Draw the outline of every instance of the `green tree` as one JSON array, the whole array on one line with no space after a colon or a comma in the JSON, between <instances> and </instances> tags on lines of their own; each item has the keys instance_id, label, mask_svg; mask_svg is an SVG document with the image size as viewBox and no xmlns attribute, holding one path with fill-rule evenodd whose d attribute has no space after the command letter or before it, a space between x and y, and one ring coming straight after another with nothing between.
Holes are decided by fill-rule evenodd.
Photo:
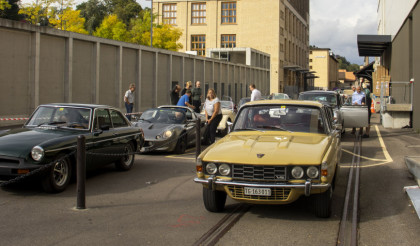
<instances>
[{"instance_id":1,"label":"green tree","mask_svg":"<svg viewBox=\"0 0 420 246\"><path fill-rule=\"evenodd\" d=\"M181 29L173 27L173 26L166 24L167 25L158 26L153 32L153 47L165 49L175 51L177 51L183 48L182 44L178 42L179 38L181 37L182 33ZM150 34L149 32L149 36L150 38Z\"/></svg>"},{"instance_id":2,"label":"green tree","mask_svg":"<svg viewBox=\"0 0 420 246\"><path fill-rule=\"evenodd\" d=\"M118 18L124 22L124 24L128 26L130 23L131 19L136 18L140 15L139 14L142 10L141 5L139 4L134 0L104 0L106 6L109 14L113 14L117 15Z\"/></svg>"},{"instance_id":3,"label":"green tree","mask_svg":"<svg viewBox=\"0 0 420 246\"><path fill-rule=\"evenodd\" d=\"M110 39L121 41L129 41L129 34L126 28L126 26L121 20L120 21L116 15L111 15L106 17L105 17L101 24L98 28L94 33L94 36Z\"/></svg>"},{"instance_id":4,"label":"green tree","mask_svg":"<svg viewBox=\"0 0 420 246\"><path fill-rule=\"evenodd\" d=\"M107 8L102 1L98 0L89 0L86 2L84 2L79 5L77 5L76 9L81 11L80 12L81 16L85 18L86 22L85 23L85 29L91 34L99 27L103 20L108 14L108 12Z\"/></svg>"},{"instance_id":5,"label":"green tree","mask_svg":"<svg viewBox=\"0 0 420 246\"><path fill-rule=\"evenodd\" d=\"M18 2L21 0L0 0L0 18L15 20L21 20L23 16L19 15L19 9Z\"/></svg>"},{"instance_id":6,"label":"green tree","mask_svg":"<svg viewBox=\"0 0 420 246\"><path fill-rule=\"evenodd\" d=\"M51 15L49 21L52 26L58 29L85 34L88 34L84 27L85 22L84 18L80 16L80 10L73 10L72 8L68 8L64 10L53 15Z\"/></svg>"}]
</instances>

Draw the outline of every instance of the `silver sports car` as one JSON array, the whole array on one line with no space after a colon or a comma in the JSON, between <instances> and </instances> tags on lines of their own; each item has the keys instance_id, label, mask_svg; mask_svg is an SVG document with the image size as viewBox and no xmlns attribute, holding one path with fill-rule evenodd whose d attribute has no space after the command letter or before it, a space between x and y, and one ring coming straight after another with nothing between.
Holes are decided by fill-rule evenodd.
<instances>
[{"instance_id":1,"label":"silver sports car","mask_svg":"<svg viewBox=\"0 0 420 246\"><path fill-rule=\"evenodd\" d=\"M183 154L188 146L195 144L196 138L196 131L195 127L197 118L200 118L201 122L201 134L200 138L202 141L206 126L204 118L187 107L175 106L161 106L157 108L152 108L145 111L134 125L139 127L144 131L145 143L142 149L143 152L154 151L174 152L178 154Z\"/></svg>"}]
</instances>

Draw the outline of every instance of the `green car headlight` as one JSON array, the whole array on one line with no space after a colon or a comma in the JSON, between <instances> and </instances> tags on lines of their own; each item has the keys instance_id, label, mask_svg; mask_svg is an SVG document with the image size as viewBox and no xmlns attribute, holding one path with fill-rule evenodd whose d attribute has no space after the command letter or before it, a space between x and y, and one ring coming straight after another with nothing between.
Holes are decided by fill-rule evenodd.
<instances>
[{"instance_id":1,"label":"green car headlight","mask_svg":"<svg viewBox=\"0 0 420 246\"><path fill-rule=\"evenodd\" d=\"M304 171L302 167L298 166L297 166L293 168L291 172L291 173L293 177L293 178L297 179L301 179L303 177L304 173Z\"/></svg>"},{"instance_id":2,"label":"green car headlight","mask_svg":"<svg viewBox=\"0 0 420 246\"><path fill-rule=\"evenodd\" d=\"M44 156L44 152L43 148L39 146L34 146L36 147L33 147L31 151L31 155L33 159L34 160L36 161L40 161L43 157Z\"/></svg>"},{"instance_id":3,"label":"green car headlight","mask_svg":"<svg viewBox=\"0 0 420 246\"><path fill-rule=\"evenodd\" d=\"M221 164L219 167L219 173L224 176L225 176L229 175L231 170L229 165L225 164Z\"/></svg>"},{"instance_id":4,"label":"green car headlight","mask_svg":"<svg viewBox=\"0 0 420 246\"><path fill-rule=\"evenodd\" d=\"M210 175L216 174L217 170L217 168L216 164L212 163L208 163L206 166L206 170L208 174L212 174Z\"/></svg>"}]
</instances>

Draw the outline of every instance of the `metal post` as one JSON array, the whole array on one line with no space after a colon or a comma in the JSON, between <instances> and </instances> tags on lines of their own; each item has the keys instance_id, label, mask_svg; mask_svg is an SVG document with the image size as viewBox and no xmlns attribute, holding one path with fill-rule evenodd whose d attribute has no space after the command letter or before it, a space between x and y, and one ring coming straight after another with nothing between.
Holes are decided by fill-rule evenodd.
<instances>
[{"instance_id":1,"label":"metal post","mask_svg":"<svg viewBox=\"0 0 420 246\"><path fill-rule=\"evenodd\" d=\"M77 205L76 209L86 209L85 201L86 201L85 189L86 173L86 163L85 140L85 136L81 135L79 135L77 141Z\"/></svg>"},{"instance_id":2,"label":"metal post","mask_svg":"<svg viewBox=\"0 0 420 246\"><path fill-rule=\"evenodd\" d=\"M153 47L153 0L151 0L151 26L150 28L151 34L150 41L151 39L150 43L151 42L150 46Z\"/></svg>"},{"instance_id":3,"label":"metal post","mask_svg":"<svg viewBox=\"0 0 420 246\"><path fill-rule=\"evenodd\" d=\"M201 121L199 117L196 122L196 159L197 159L201 152Z\"/></svg>"}]
</instances>

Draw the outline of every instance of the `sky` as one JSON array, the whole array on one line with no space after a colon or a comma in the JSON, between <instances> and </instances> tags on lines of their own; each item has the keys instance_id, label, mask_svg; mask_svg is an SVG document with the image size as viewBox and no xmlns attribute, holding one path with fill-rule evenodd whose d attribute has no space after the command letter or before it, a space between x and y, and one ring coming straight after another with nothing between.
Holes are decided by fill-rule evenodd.
<instances>
[{"instance_id":1,"label":"sky","mask_svg":"<svg viewBox=\"0 0 420 246\"><path fill-rule=\"evenodd\" d=\"M314 45L320 48L330 48L334 54L346 57L349 62L362 65L364 57L359 57L357 47L357 34L377 34L377 12L378 0L310 0L310 45ZM150 7L151 0L136 0L143 8ZM87 0L75 0L76 4ZM22 0L22 2L31 2L35 0Z\"/></svg>"},{"instance_id":2,"label":"sky","mask_svg":"<svg viewBox=\"0 0 420 246\"><path fill-rule=\"evenodd\" d=\"M378 0L310 0L310 44L322 48L330 48L334 54L346 57L346 59L352 63L362 65L364 57L359 57L357 46L357 34L377 34L377 12Z\"/></svg>"}]
</instances>

